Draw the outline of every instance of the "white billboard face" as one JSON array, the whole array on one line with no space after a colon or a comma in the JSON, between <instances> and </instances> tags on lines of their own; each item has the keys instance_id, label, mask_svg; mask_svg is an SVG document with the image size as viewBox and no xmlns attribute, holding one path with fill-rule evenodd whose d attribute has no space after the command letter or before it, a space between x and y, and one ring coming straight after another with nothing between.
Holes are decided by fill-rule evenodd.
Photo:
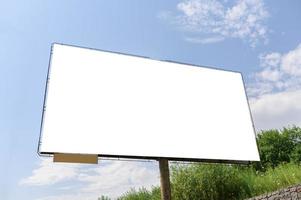
<instances>
[{"instance_id":1,"label":"white billboard face","mask_svg":"<svg viewBox=\"0 0 301 200\"><path fill-rule=\"evenodd\" d=\"M57 153L71 153L94 154L110 157L121 157L154 158L163 157L182 160L196 159L207 160L258 161L259 158L253 126L241 74L236 72L225 71L182 64L153 60L145 58L76 47L57 44L53 44L52 53L42 129L39 150L40 154Z\"/></svg>"}]
</instances>

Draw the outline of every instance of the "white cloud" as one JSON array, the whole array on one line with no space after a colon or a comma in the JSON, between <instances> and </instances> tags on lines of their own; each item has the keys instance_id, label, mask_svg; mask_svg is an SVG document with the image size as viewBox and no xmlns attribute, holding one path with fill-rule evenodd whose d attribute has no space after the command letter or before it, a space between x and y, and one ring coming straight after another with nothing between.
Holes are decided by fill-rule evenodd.
<instances>
[{"instance_id":1,"label":"white cloud","mask_svg":"<svg viewBox=\"0 0 301 200\"><path fill-rule=\"evenodd\" d=\"M38 168L34 169L31 176L28 177L23 179L19 182L19 184L24 185L39 186L48 185L52 185L59 182L75 179L79 171L79 165L73 164L71 164L53 163L51 159L46 158L41 160L39 164Z\"/></svg>"},{"instance_id":2,"label":"white cloud","mask_svg":"<svg viewBox=\"0 0 301 200\"><path fill-rule=\"evenodd\" d=\"M300 79L301 75L301 44L299 44L299 45L296 49L289 52L282 57L281 65L281 69L285 72L293 76L298 76Z\"/></svg>"},{"instance_id":3,"label":"white cloud","mask_svg":"<svg viewBox=\"0 0 301 200\"><path fill-rule=\"evenodd\" d=\"M274 52L260 55L259 57L262 70L256 73L255 74L255 82L249 85L248 92L249 96L256 96L270 93L274 92L278 92L292 90L296 90L301 88L301 44L294 49L286 53L282 54L278 52Z\"/></svg>"},{"instance_id":4,"label":"white cloud","mask_svg":"<svg viewBox=\"0 0 301 200\"><path fill-rule=\"evenodd\" d=\"M256 130L275 128L282 128L289 125L297 125L301 126L301 51L301 44L294 49L286 53L272 52L273 53L264 54L259 56L262 69L254 75L254 82L250 84L247 89L249 97L251 97L250 101L250 105L255 123Z\"/></svg>"},{"instance_id":5,"label":"white cloud","mask_svg":"<svg viewBox=\"0 0 301 200\"><path fill-rule=\"evenodd\" d=\"M218 37L220 36L216 37L202 38L190 37L186 37L185 40L192 43L196 43L207 44L216 43L224 40L224 38L222 37Z\"/></svg>"},{"instance_id":6,"label":"white cloud","mask_svg":"<svg viewBox=\"0 0 301 200\"><path fill-rule=\"evenodd\" d=\"M194 26L196 25L197 30L200 24L206 27L207 26L213 26L216 24L210 19L217 19L222 18L220 17L224 15L224 9L223 5L219 2L215 0L185 0L187 1L180 2L177 6L178 10L182 11L184 15L182 19L185 24L183 25Z\"/></svg>"},{"instance_id":7,"label":"white cloud","mask_svg":"<svg viewBox=\"0 0 301 200\"><path fill-rule=\"evenodd\" d=\"M103 161L102 159L98 165L88 165L53 163L51 159L43 159L36 169L33 170L32 175L20 181L20 185L29 187L32 186L45 186L53 191L53 195L37 198L40 200L62 199L67 200L86 199L84 200L96 199L102 195L106 195L115 198L121 195L132 188L136 188L137 189L141 187L151 188L151 187L159 184L158 166L153 162L113 161ZM78 186L76 187L70 188L64 192L64 195L60 194L62 190L68 189L68 184ZM65 185L61 187L57 186L61 183Z\"/></svg>"},{"instance_id":8,"label":"white cloud","mask_svg":"<svg viewBox=\"0 0 301 200\"><path fill-rule=\"evenodd\" d=\"M214 0L185 0L177 4L177 8L181 13L180 15L167 17L165 12L165 19L168 19L177 24L185 30L200 34L200 38L207 34L206 39L210 35L214 35L220 38L237 38L248 41L253 47L262 39L265 43L267 40L267 28L264 23L268 16L268 13L264 5L263 0L238 0L235 4L231 6L227 3ZM198 42L198 40L192 40Z\"/></svg>"},{"instance_id":9,"label":"white cloud","mask_svg":"<svg viewBox=\"0 0 301 200\"><path fill-rule=\"evenodd\" d=\"M126 162L114 161L109 166L105 167L101 167L92 169L90 174L83 174L79 179L79 181L85 182L86 186L81 191L85 192L94 193L100 191L104 194L107 194L111 196L116 196L121 194L127 191L131 188L137 188L142 187L151 188L151 186L158 185L158 177L157 170L152 169L145 167L145 163L133 162L130 161Z\"/></svg>"},{"instance_id":10,"label":"white cloud","mask_svg":"<svg viewBox=\"0 0 301 200\"><path fill-rule=\"evenodd\" d=\"M279 70L275 69L268 69L270 68L266 69L262 71L261 72L256 74L257 76L258 77L263 80L271 81L275 81L273 82L280 80L281 76L281 74Z\"/></svg>"},{"instance_id":11,"label":"white cloud","mask_svg":"<svg viewBox=\"0 0 301 200\"><path fill-rule=\"evenodd\" d=\"M257 130L266 129L282 128L285 126L293 125L297 125L301 126L301 90L297 90L293 91L285 91L276 93L266 94L259 97L255 99L250 99L250 105L253 116L255 126Z\"/></svg>"},{"instance_id":12,"label":"white cloud","mask_svg":"<svg viewBox=\"0 0 301 200\"><path fill-rule=\"evenodd\" d=\"M35 200L97 200L98 197L100 197L100 195L98 196L94 194L86 194L78 193L74 193L72 194L68 194L56 195L52 195L44 197L38 198Z\"/></svg>"},{"instance_id":13,"label":"white cloud","mask_svg":"<svg viewBox=\"0 0 301 200\"><path fill-rule=\"evenodd\" d=\"M279 63L280 65L281 59L281 54L277 52L274 52L269 54L263 55L263 54L259 56L260 60L260 65L263 67L278 67Z\"/></svg>"}]
</instances>

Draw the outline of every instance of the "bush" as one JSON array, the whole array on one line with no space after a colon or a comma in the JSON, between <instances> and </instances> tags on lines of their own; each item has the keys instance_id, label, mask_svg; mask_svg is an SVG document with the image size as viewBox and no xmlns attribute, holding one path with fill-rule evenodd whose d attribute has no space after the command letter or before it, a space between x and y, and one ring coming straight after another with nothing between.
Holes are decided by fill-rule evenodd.
<instances>
[{"instance_id":1,"label":"bush","mask_svg":"<svg viewBox=\"0 0 301 200\"><path fill-rule=\"evenodd\" d=\"M196 165L196 164L191 166L177 166L173 167L172 172L173 193L172 193L174 200L190 200L215 199L221 199L219 200L228 199L239 199L247 195L244 194L248 191L248 187L241 176L239 168L235 166L218 164Z\"/></svg>"},{"instance_id":2,"label":"bush","mask_svg":"<svg viewBox=\"0 0 301 200\"><path fill-rule=\"evenodd\" d=\"M301 182L301 167L297 164L290 163L278 165L276 168L269 167L265 172L260 172L251 167L245 167L239 166L214 164L185 166L181 165L173 167L172 172L172 178L173 188L172 195L175 200L196 200L209 199L213 200L218 199L222 200L225 199L243 199L274 191L284 187L299 183Z\"/></svg>"},{"instance_id":3,"label":"bush","mask_svg":"<svg viewBox=\"0 0 301 200\"><path fill-rule=\"evenodd\" d=\"M153 187L150 191L145 188L141 188L137 191L134 189L132 189L122 196L117 199L120 200L159 200L161 199L160 192L160 188L158 187Z\"/></svg>"},{"instance_id":4,"label":"bush","mask_svg":"<svg viewBox=\"0 0 301 200\"><path fill-rule=\"evenodd\" d=\"M257 135L257 142L259 147L259 151L261 159L261 163L255 163L253 166L258 170L264 171L268 167L275 167L282 163L295 162L299 163L301 160L301 128L295 126L286 128L280 131L278 130L273 130L263 131Z\"/></svg>"}]
</instances>

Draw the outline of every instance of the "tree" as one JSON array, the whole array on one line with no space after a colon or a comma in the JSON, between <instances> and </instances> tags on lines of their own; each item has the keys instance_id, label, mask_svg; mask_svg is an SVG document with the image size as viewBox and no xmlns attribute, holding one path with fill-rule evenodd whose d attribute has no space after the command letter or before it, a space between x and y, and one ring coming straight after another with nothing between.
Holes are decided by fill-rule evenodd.
<instances>
[{"instance_id":1,"label":"tree","mask_svg":"<svg viewBox=\"0 0 301 200\"><path fill-rule=\"evenodd\" d=\"M257 135L257 139L261 161L261 162L254 165L256 170L260 170L264 171L268 166L275 167L282 163L287 163L291 161L300 162L301 159L300 155L301 151L301 128L294 126L292 127L284 128L280 131L275 129L263 131Z\"/></svg>"}]
</instances>

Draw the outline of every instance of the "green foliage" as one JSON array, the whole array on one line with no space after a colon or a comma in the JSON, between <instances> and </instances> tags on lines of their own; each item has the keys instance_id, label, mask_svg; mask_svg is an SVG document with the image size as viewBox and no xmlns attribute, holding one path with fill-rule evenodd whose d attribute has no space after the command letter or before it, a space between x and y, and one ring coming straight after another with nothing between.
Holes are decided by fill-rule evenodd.
<instances>
[{"instance_id":1,"label":"green foliage","mask_svg":"<svg viewBox=\"0 0 301 200\"><path fill-rule=\"evenodd\" d=\"M102 196L97 199L99 200L111 200L109 197L105 196L102 195Z\"/></svg>"},{"instance_id":2,"label":"green foliage","mask_svg":"<svg viewBox=\"0 0 301 200\"><path fill-rule=\"evenodd\" d=\"M202 200L245 199L265 193L274 191L301 182L301 166L293 163L288 163L286 164L281 164L274 168L270 167L264 172L260 172L251 167L244 167L233 165L210 164L176 165L172 166L172 196L174 200ZM160 191L158 187L156 187L149 191L144 188L137 191L133 189L118 199L120 200L160 200Z\"/></svg>"},{"instance_id":3,"label":"green foliage","mask_svg":"<svg viewBox=\"0 0 301 200\"><path fill-rule=\"evenodd\" d=\"M301 182L301 166L297 164L292 163L288 163L286 164L282 164L278 166L275 168L270 168L265 172L250 173L246 174L249 178L253 179L253 182L247 182L250 188L251 193L250 196L254 196L269 192L270 192L292 185L297 184Z\"/></svg>"},{"instance_id":4,"label":"green foliage","mask_svg":"<svg viewBox=\"0 0 301 200\"><path fill-rule=\"evenodd\" d=\"M240 190L244 190L243 185L244 187L243 179L240 177L239 170L237 167L229 165L211 164L212 165L204 165L176 166L172 168L173 198L176 200L186 200L218 199L222 200L225 199L236 199L240 198L241 194Z\"/></svg>"},{"instance_id":5,"label":"green foliage","mask_svg":"<svg viewBox=\"0 0 301 200\"><path fill-rule=\"evenodd\" d=\"M291 154L291 160L296 163L300 163L301 161L301 144L297 144Z\"/></svg>"},{"instance_id":6,"label":"green foliage","mask_svg":"<svg viewBox=\"0 0 301 200\"><path fill-rule=\"evenodd\" d=\"M160 194L160 188L158 187L153 187L150 191L144 188L141 188L137 191L133 189L132 189L122 196L117 199L120 200L159 200L161 199Z\"/></svg>"},{"instance_id":7,"label":"green foliage","mask_svg":"<svg viewBox=\"0 0 301 200\"><path fill-rule=\"evenodd\" d=\"M287 163L292 161L298 163L301 159L300 155L301 151L301 128L294 126L293 127L285 128L282 131L274 130L263 131L257 135L257 140L259 148L260 158L261 156L261 162L253 165L256 170L264 171L268 167L275 167L282 163Z\"/></svg>"}]
</instances>

